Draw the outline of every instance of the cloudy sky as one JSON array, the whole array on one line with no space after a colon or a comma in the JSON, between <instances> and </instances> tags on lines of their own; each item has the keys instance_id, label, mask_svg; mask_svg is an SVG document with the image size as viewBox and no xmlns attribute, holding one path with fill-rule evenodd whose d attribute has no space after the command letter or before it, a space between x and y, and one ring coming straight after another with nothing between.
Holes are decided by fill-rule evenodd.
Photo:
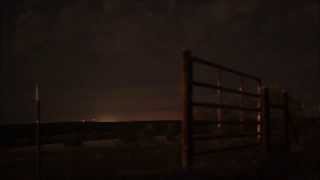
<instances>
[{"instance_id":1,"label":"cloudy sky","mask_svg":"<svg viewBox=\"0 0 320 180\"><path fill-rule=\"evenodd\" d=\"M2 64L3 92L2 110L4 117L3 123L31 122L33 111L33 87L35 82L40 83L43 114L44 121L60 121L96 118L100 120L161 119L179 119L181 104L181 81L182 49L191 49L195 55L208 58L213 61L261 77L269 86L285 88L296 97L308 103L319 102L319 70L320 66L318 54L319 42L319 2L315 0L298 1L278 0L159 0L85 0L53 1L27 0L21 3L13 19L11 35L6 42L11 49Z\"/></svg>"}]
</instances>

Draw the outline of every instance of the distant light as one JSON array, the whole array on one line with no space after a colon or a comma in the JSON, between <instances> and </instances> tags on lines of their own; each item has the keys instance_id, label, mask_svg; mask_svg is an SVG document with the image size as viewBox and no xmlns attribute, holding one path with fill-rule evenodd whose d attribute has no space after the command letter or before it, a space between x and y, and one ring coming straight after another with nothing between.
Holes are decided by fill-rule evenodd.
<instances>
[{"instance_id":1,"label":"distant light","mask_svg":"<svg viewBox=\"0 0 320 180\"><path fill-rule=\"evenodd\" d=\"M119 120L115 117L111 115L105 115L100 117L98 117L97 119L93 119L97 122L115 122Z\"/></svg>"}]
</instances>

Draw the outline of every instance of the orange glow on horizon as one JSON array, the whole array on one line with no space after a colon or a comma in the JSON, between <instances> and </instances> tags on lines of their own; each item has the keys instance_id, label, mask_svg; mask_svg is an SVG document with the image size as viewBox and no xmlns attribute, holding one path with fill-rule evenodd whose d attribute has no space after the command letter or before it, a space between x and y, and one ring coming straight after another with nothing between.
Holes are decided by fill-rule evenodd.
<instances>
[{"instance_id":1,"label":"orange glow on horizon","mask_svg":"<svg viewBox=\"0 0 320 180\"><path fill-rule=\"evenodd\" d=\"M102 115L98 117L97 118L97 122L109 122L128 121L143 121L162 120L176 120L181 119L181 115L180 112L174 111L156 111L154 112L137 112L127 113L115 115Z\"/></svg>"}]
</instances>

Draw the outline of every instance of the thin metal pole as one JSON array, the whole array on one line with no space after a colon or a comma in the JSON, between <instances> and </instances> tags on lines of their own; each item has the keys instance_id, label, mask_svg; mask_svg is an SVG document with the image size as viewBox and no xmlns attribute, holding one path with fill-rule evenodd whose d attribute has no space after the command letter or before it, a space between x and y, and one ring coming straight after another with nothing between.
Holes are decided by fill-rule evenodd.
<instances>
[{"instance_id":1,"label":"thin metal pole","mask_svg":"<svg viewBox=\"0 0 320 180\"><path fill-rule=\"evenodd\" d=\"M41 165L41 150L40 133L40 122L41 118L40 103L39 89L39 85L37 83L35 86L35 104L36 116L36 120L35 125L36 123L35 134L36 152L36 175L38 180L41 180L41 169L40 171Z\"/></svg>"},{"instance_id":2,"label":"thin metal pole","mask_svg":"<svg viewBox=\"0 0 320 180\"><path fill-rule=\"evenodd\" d=\"M240 128L243 129L244 115L244 114L243 110L240 110L239 114L240 118L239 116L240 122ZM242 92L244 91L244 81L242 77L240 80L240 86L239 91ZM240 107L244 107L244 97L242 93L240 95Z\"/></svg>"},{"instance_id":3,"label":"thin metal pole","mask_svg":"<svg viewBox=\"0 0 320 180\"><path fill-rule=\"evenodd\" d=\"M257 108L260 109L260 111L257 112L256 120L257 122L257 126L256 130L257 134L257 142L260 143L262 138L261 137L261 133L260 135L261 131L261 106L262 102L261 103L261 99L260 97L257 101ZM257 86L257 94L261 95L262 83L261 81L258 81Z\"/></svg>"},{"instance_id":4,"label":"thin metal pole","mask_svg":"<svg viewBox=\"0 0 320 180\"><path fill-rule=\"evenodd\" d=\"M182 167L185 171L189 171L191 167L192 163L193 148L192 135L192 121L193 117L192 100L192 93L193 95L192 88L192 79L193 75L192 58L191 51L186 50L188 51L184 51L183 58L184 58L183 65L183 103L184 109L183 107L182 129Z\"/></svg>"},{"instance_id":5,"label":"thin metal pole","mask_svg":"<svg viewBox=\"0 0 320 180\"><path fill-rule=\"evenodd\" d=\"M284 103L284 129L285 141L284 148L286 149L284 149L287 153L290 149L290 144L289 127L289 122L291 121L289 106L289 97L288 92L284 91L283 93Z\"/></svg>"},{"instance_id":6,"label":"thin metal pole","mask_svg":"<svg viewBox=\"0 0 320 180\"><path fill-rule=\"evenodd\" d=\"M269 90L268 88L264 88L263 93L263 135L264 149L267 155L270 151L270 103Z\"/></svg>"},{"instance_id":7,"label":"thin metal pole","mask_svg":"<svg viewBox=\"0 0 320 180\"><path fill-rule=\"evenodd\" d=\"M221 108L217 108L216 110L217 116L217 120L218 122L217 127L220 128L221 128L221 123L220 123L222 120L222 110ZM218 68L217 71L217 76L216 85L217 87L221 87L221 72ZM217 92L218 104L222 104L222 93L221 89L217 89L216 94Z\"/></svg>"}]
</instances>

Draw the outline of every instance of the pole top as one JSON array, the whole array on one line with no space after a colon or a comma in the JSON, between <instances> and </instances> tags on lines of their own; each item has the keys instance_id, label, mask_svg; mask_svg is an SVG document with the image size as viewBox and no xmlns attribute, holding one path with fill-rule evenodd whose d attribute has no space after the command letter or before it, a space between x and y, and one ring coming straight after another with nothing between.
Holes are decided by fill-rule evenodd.
<instances>
[{"instance_id":1,"label":"pole top","mask_svg":"<svg viewBox=\"0 0 320 180\"><path fill-rule=\"evenodd\" d=\"M286 89L282 89L281 92L284 94L288 94L288 91Z\"/></svg>"},{"instance_id":2,"label":"pole top","mask_svg":"<svg viewBox=\"0 0 320 180\"><path fill-rule=\"evenodd\" d=\"M39 91L39 85L37 82L35 85L35 101L39 101L40 100Z\"/></svg>"}]
</instances>

